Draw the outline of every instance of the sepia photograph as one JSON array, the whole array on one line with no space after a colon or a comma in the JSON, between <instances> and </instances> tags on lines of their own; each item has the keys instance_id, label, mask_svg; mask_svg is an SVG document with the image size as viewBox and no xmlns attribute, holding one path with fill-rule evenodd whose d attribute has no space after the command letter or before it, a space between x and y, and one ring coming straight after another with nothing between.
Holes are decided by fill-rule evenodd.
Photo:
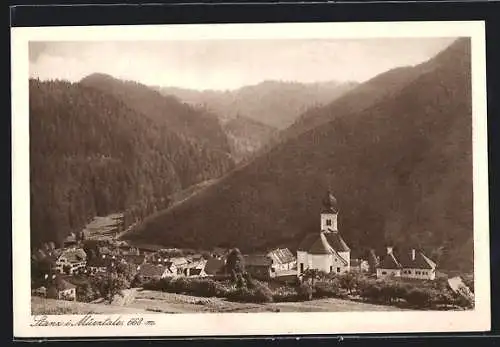
<instances>
[{"instance_id":1,"label":"sepia photograph","mask_svg":"<svg viewBox=\"0 0 500 347\"><path fill-rule=\"evenodd\" d=\"M21 333L34 336L125 335L138 334L161 335L448 331L484 331L489 329L489 268L484 29L483 22L401 23L351 23L149 26L68 28L13 28L13 196L14 318Z\"/></svg>"}]
</instances>

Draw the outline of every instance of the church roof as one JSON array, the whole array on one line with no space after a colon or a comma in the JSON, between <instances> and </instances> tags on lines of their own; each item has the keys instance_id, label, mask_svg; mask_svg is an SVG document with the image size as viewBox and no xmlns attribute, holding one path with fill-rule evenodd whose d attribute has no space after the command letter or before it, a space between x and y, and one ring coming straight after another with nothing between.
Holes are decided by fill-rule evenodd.
<instances>
[{"instance_id":1,"label":"church roof","mask_svg":"<svg viewBox=\"0 0 500 347\"><path fill-rule=\"evenodd\" d=\"M341 236L339 232L328 232L324 234L328 242L333 249L338 252L345 252L350 251L350 249L345 242Z\"/></svg>"},{"instance_id":2,"label":"church roof","mask_svg":"<svg viewBox=\"0 0 500 347\"><path fill-rule=\"evenodd\" d=\"M339 249L335 249L330 243L331 241L338 242L339 237L341 241L341 238L339 234L337 239L337 237L330 237L332 233L325 232L310 234L306 236L298 248L299 251L304 251L310 254L319 255L334 254L338 256L344 263L345 261L337 252L341 251L346 248ZM347 247L343 241L342 239L342 243Z\"/></svg>"},{"instance_id":3,"label":"church roof","mask_svg":"<svg viewBox=\"0 0 500 347\"><path fill-rule=\"evenodd\" d=\"M350 249L345 242L341 236L339 232L327 232L323 231L320 233L313 233L306 235L306 236L299 245L298 250L301 251L305 251L312 254L327 254L331 253L330 249L331 249L337 252L342 252L349 251Z\"/></svg>"},{"instance_id":4,"label":"church roof","mask_svg":"<svg viewBox=\"0 0 500 347\"><path fill-rule=\"evenodd\" d=\"M324 233L320 233L319 237L315 240L308 250L308 253L313 254L333 254L334 252L333 248L331 246L325 236Z\"/></svg>"}]
</instances>

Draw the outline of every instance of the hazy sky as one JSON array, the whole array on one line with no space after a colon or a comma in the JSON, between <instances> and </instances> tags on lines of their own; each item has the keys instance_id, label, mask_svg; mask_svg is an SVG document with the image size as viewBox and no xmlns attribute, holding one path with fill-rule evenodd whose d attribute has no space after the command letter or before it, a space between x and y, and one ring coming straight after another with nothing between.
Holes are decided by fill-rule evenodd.
<instances>
[{"instance_id":1,"label":"hazy sky","mask_svg":"<svg viewBox=\"0 0 500 347\"><path fill-rule=\"evenodd\" d=\"M75 82L94 72L106 73L118 78L133 80L149 85L174 86L197 89L232 89L258 83L264 80L276 80L306 82L313 82L334 80L341 81L364 81L382 72L398 66L416 64L429 59L454 41L454 38L404 38L399 39L331 40L232 40L210 41L169 41L111 42L31 42L29 50L30 60L30 76L42 79L63 79Z\"/></svg>"}]
</instances>

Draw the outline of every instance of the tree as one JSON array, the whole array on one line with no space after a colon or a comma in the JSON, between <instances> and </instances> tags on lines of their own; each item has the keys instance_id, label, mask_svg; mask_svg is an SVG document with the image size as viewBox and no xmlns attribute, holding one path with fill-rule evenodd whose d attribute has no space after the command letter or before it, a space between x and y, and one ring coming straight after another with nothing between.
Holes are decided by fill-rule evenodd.
<instances>
[{"instance_id":1,"label":"tree","mask_svg":"<svg viewBox=\"0 0 500 347\"><path fill-rule=\"evenodd\" d=\"M303 279L311 282L311 286L314 287L315 281L324 279L326 277L326 273L324 271L316 269L306 269L303 274Z\"/></svg>"},{"instance_id":2,"label":"tree","mask_svg":"<svg viewBox=\"0 0 500 347\"><path fill-rule=\"evenodd\" d=\"M107 275L100 277L96 278L96 286L98 290L101 297L102 297L110 303L111 303L116 295L123 295L122 290L128 288L128 282L123 275L119 274L115 271L110 271Z\"/></svg>"},{"instance_id":3,"label":"tree","mask_svg":"<svg viewBox=\"0 0 500 347\"><path fill-rule=\"evenodd\" d=\"M76 293L77 297L77 301L84 302L90 302L96 299L98 295L95 291L90 282L84 282L84 283L77 287Z\"/></svg>"},{"instance_id":4,"label":"tree","mask_svg":"<svg viewBox=\"0 0 500 347\"><path fill-rule=\"evenodd\" d=\"M242 274L245 272L245 268L244 259L242 254L238 248L233 248L228 255L226 263L227 271L231 274L233 281L237 281L237 276L238 274Z\"/></svg>"},{"instance_id":5,"label":"tree","mask_svg":"<svg viewBox=\"0 0 500 347\"><path fill-rule=\"evenodd\" d=\"M352 273L349 272L339 276L339 283L341 287L347 290L349 294L351 294L353 289L356 287L357 281L356 275Z\"/></svg>"},{"instance_id":6,"label":"tree","mask_svg":"<svg viewBox=\"0 0 500 347\"><path fill-rule=\"evenodd\" d=\"M304 300L308 300L308 301L312 300L313 294L313 288L310 283L304 282L305 283L300 283L297 288L297 293L299 297L300 298Z\"/></svg>"}]
</instances>

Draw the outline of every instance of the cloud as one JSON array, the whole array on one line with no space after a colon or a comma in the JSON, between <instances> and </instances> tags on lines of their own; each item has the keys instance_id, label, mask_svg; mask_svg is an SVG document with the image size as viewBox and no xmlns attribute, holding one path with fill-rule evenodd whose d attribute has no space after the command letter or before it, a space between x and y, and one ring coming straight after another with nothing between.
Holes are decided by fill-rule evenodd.
<instances>
[{"instance_id":1,"label":"cloud","mask_svg":"<svg viewBox=\"0 0 500 347\"><path fill-rule=\"evenodd\" d=\"M416 64L428 59L450 44L454 40L449 38L423 39L404 39L327 40L231 40L209 41L152 41L128 42L38 42L30 44L30 70L31 76L43 79L66 79L70 81L76 81L94 72L103 72L119 78L134 80L151 85L175 86L198 89L231 89L272 79L305 82L311 82L333 80L344 81L349 80L364 81L384 71L399 66Z\"/></svg>"}]
</instances>

